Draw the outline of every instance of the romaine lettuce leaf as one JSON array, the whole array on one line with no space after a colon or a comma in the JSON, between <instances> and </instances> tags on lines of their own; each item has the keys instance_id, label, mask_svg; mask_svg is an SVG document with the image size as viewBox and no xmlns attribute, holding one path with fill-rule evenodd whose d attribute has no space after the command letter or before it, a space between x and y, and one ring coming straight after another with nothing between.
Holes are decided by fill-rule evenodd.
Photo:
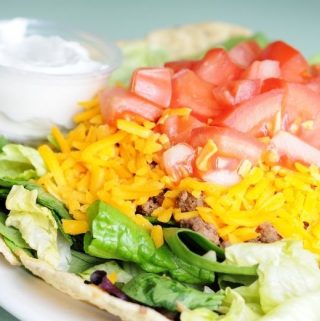
<instances>
[{"instance_id":1,"label":"romaine lettuce leaf","mask_svg":"<svg viewBox=\"0 0 320 321\"><path fill-rule=\"evenodd\" d=\"M70 259L71 261L70 245L58 230L58 226L51 212L48 208L41 206L36 203L38 193L37 190L30 191L21 186L13 186L6 200L6 206L8 210L10 210L6 223L7 226L13 226L19 230L23 238L30 247L37 251L37 256L53 266L59 270L68 270Z\"/></svg>"},{"instance_id":2,"label":"romaine lettuce leaf","mask_svg":"<svg viewBox=\"0 0 320 321\"><path fill-rule=\"evenodd\" d=\"M98 257L108 259L116 259L124 261L136 263L145 271L155 273L168 273L174 278L182 282L197 284L204 284L213 282L214 278L214 273L204 268L200 268L185 261L174 255L166 245L156 248L150 234L132 220L111 206L101 201L97 201L89 207L87 212L89 221L90 232L86 233L84 240L84 249L87 254Z\"/></svg>"},{"instance_id":3,"label":"romaine lettuce leaf","mask_svg":"<svg viewBox=\"0 0 320 321\"><path fill-rule=\"evenodd\" d=\"M221 303L224 297L224 293L206 293L185 285L170 278L150 273L140 273L121 288L124 293L131 298L139 302L152 307L164 308L170 311L177 311L177 304L180 304L185 307L192 309L200 307L205 307L211 310L217 310Z\"/></svg>"},{"instance_id":4,"label":"romaine lettuce leaf","mask_svg":"<svg viewBox=\"0 0 320 321\"><path fill-rule=\"evenodd\" d=\"M0 177L9 177L15 179L28 179L38 177L44 175L47 171L44 163L38 151L33 148L17 144L6 144L2 149L0 153Z\"/></svg>"},{"instance_id":5,"label":"romaine lettuce leaf","mask_svg":"<svg viewBox=\"0 0 320 321\"><path fill-rule=\"evenodd\" d=\"M226 312L222 315L219 315L209 310L210 309L201 308L190 311L191 310L186 310L182 312L181 317L181 321L255 321L259 320L261 315L255 312L247 305L245 301L238 293L233 290L229 289L226 290L226 294L223 305L219 309L220 312Z\"/></svg>"}]
</instances>

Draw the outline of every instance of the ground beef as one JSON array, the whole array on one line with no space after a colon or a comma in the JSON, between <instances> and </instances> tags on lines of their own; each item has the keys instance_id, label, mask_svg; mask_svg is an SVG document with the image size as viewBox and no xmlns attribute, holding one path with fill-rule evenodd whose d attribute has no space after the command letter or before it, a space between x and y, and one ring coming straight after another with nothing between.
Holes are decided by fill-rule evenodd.
<instances>
[{"instance_id":1,"label":"ground beef","mask_svg":"<svg viewBox=\"0 0 320 321\"><path fill-rule=\"evenodd\" d=\"M181 212L187 212L196 210L196 207L199 207L204 206L204 201L202 197L201 198L197 198L190 193L186 191L183 191L177 196L175 205L176 207L181 209Z\"/></svg>"},{"instance_id":2,"label":"ground beef","mask_svg":"<svg viewBox=\"0 0 320 321\"><path fill-rule=\"evenodd\" d=\"M199 217L195 217L187 220L183 220L179 221L180 227L192 229L192 230L201 234L212 242L218 245L220 244L220 239L217 231L214 225L205 222Z\"/></svg>"},{"instance_id":3,"label":"ground beef","mask_svg":"<svg viewBox=\"0 0 320 321\"><path fill-rule=\"evenodd\" d=\"M267 222L263 223L257 227L256 232L260 234L260 236L256 239L255 240L256 242L267 243L272 243L281 240L282 238L275 228L271 223Z\"/></svg>"},{"instance_id":4,"label":"ground beef","mask_svg":"<svg viewBox=\"0 0 320 321\"><path fill-rule=\"evenodd\" d=\"M164 200L164 192L161 192L159 195L152 197L149 198L147 202L142 205L138 206L137 205L136 213L138 213L146 216L150 216L153 212L156 209L161 206Z\"/></svg>"}]
</instances>

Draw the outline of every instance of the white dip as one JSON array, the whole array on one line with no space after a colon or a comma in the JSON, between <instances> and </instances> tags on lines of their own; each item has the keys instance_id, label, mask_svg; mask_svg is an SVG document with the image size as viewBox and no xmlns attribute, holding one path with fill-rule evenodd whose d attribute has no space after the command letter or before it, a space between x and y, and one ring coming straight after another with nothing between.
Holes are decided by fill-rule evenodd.
<instances>
[{"instance_id":1,"label":"white dip","mask_svg":"<svg viewBox=\"0 0 320 321\"><path fill-rule=\"evenodd\" d=\"M72 127L72 117L79 109L77 102L91 98L105 85L108 72L101 72L105 65L91 59L88 50L77 41L68 41L59 36L54 35L45 37L29 30L30 20L24 19L15 19L10 21L0 21L0 134L4 135L13 140L24 141L43 138L47 136L53 124L68 128Z\"/></svg>"}]
</instances>

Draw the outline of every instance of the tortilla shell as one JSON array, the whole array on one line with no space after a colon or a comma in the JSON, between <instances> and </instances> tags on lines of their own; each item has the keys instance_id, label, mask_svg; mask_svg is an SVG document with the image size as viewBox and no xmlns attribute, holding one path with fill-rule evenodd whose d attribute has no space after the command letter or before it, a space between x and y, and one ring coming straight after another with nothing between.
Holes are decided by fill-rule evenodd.
<instances>
[{"instance_id":1,"label":"tortilla shell","mask_svg":"<svg viewBox=\"0 0 320 321\"><path fill-rule=\"evenodd\" d=\"M85 284L83 279L76 275L71 273L57 271L44 261L30 257L23 250L19 250L16 252L25 268L27 269L35 275L41 278L46 282L62 292L67 294L76 299L89 303L118 317L125 321L170 321L161 314L150 308L133 303L124 301L112 296L98 288L97 286Z\"/></svg>"},{"instance_id":2,"label":"tortilla shell","mask_svg":"<svg viewBox=\"0 0 320 321\"><path fill-rule=\"evenodd\" d=\"M228 23L218 22L208 22L202 23L192 24L157 30L150 33L146 36L144 40L130 41L122 41L118 42L119 47L123 47L141 43L146 43L151 48L165 49L171 60L181 59L191 57L205 51L209 48L222 43L232 37L243 36L249 36L253 33L249 29Z\"/></svg>"},{"instance_id":3,"label":"tortilla shell","mask_svg":"<svg viewBox=\"0 0 320 321\"><path fill-rule=\"evenodd\" d=\"M9 263L14 266L19 266L21 265L20 261L17 258L11 251L6 244L1 236L0 237L0 252Z\"/></svg>"}]
</instances>

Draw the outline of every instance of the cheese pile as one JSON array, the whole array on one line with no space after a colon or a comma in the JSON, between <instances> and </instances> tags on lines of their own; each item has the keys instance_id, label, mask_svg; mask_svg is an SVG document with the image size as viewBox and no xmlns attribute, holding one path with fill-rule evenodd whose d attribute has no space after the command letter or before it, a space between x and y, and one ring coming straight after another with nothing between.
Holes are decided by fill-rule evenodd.
<instances>
[{"instance_id":1,"label":"cheese pile","mask_svg":"<svg viewBox=\"0 0 320 321\"><path fill-rule=\"evenodd\" d=\"M258 236L256 229L261 223L268 222L272 223L282 237L303 240L306 248L320 254L320 169L314 166L306 167L299 163L295 163L295 170L284 169L279 166L271 167L261 163L258 167L245 166L240 168L239 173L243 178L239 184L228 188L200 181L191 177L184 178L177 185L161 168L160 163L162 151L169 147L168 137L151 130L157 125L151 122L140 124L126 120L117 120L117 128L112 128L102 122L98 98L81 104L84 110L75 116L76 127L65 136L56 128L52 128L52 134L60 149L56 151L48 145L39 146L39 151L48 168L48 173L38 181L47 191L65 203L74 220L63 220L64 230L71 235L85 233L88 229L86 210L91 203L98 199L114 206L150 232L157 246L163 245L162 228L158 225L153 226L148 219L136 212L137 206L143 204L166 189L165 196L162 206L155 210L152 215L160 222L165 223L173 219L177 221L199 216L206 222L214 224L217 228L219 235L226 241L233 243L248 241ZM207 206L199 207L194 211L184 212L175 207L175 200L181 191L187 191L196 197L203 197Z\"/></svg>"}]
</instances>

